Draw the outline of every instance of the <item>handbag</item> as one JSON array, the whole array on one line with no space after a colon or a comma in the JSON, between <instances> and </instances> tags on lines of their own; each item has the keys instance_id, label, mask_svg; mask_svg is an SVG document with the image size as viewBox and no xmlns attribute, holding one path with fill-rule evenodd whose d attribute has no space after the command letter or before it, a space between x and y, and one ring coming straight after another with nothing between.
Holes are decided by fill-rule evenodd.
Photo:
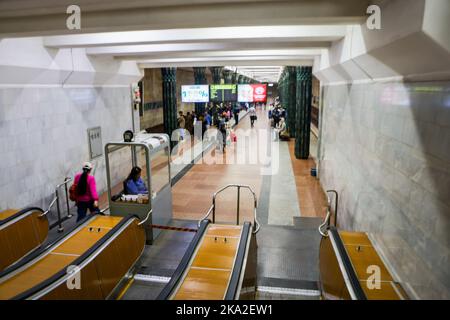
<instances>
[{"instance_id":1,"label":"handbag","mask_svg":"<svg viewBox=\"0 0 450 320\"><path fill-rule=\"evenodd\" d=\"M77 197L77 184L75 183L73 183L69 189L69 199L72 201L76 201Z\"/></svg>"}]
</instances>

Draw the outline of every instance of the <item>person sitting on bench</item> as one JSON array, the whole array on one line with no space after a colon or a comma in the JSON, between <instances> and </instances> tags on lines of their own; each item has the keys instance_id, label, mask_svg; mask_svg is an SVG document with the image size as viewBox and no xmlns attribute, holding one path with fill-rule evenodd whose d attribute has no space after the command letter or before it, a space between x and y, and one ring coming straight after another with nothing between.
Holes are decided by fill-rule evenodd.
<instances>
[{"instance_id":1,"label":"person sitting on bench","mask_svg":"<svg viewBox=\"0 0 450 320\"><path fill-rule=\"evenodd\" d=\"M148 190L142 178L141 177L141 168L137 167L133 167L129 175L125 181L124 186L125 187L124 193L129 195L133 195L144 194L148 193Z\"/></svg>"}]
</instances>

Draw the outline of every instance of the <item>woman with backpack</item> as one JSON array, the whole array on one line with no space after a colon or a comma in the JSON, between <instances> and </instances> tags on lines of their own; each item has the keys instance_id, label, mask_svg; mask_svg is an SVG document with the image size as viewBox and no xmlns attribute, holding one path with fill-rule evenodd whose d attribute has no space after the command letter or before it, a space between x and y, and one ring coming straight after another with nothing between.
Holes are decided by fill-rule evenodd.
<instances>
[{"instance_id":1,"label":"woman with backpack","mask_svg":"<svg viewBox=\"0 0 450 320\"><path fill-rule=\"evenodd\" d=\"M95 213L99 212L98 203L98 194L97 194L95 177L89 174L92 170L92 164L88 162L85 162L82 169L82 172L77 174L74 179L74 183L76 190L75 201L76 201L78 217L77 215L77 223L81 220L86 217L87 210L89 209L90 213Z\"/></svg>"}]
</instances>

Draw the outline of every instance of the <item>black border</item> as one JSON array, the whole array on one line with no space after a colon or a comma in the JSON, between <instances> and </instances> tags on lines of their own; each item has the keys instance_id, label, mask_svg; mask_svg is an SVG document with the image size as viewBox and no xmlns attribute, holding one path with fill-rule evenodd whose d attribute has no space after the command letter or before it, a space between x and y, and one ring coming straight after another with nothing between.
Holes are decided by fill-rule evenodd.
<instances>
[{"instance_id":1,"label":"black border","mask_svg":"<svg viewBox=\"0 0 450 320\"><path fill-rule=\"evenodd\" d=\"M174 290L181 279L188 266L191 259L197 247L205 232L210 221L205 219L201 223L196 234L190 244L180 263L171 278L171 279L157 297L156 300L167 300Z\"/></svg>"}]
</instances>

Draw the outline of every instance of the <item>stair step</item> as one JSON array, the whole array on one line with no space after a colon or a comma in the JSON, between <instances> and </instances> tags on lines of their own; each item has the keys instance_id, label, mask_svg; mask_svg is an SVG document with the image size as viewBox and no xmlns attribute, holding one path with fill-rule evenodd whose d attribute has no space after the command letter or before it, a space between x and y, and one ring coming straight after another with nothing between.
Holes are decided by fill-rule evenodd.
<instances>
[{"instance_id":1,"label":"stair step","mask_svg":"<svg viewBox=\"0 0 450 320\"><path fill-rule=\"evenodd\" d=\"M323 221L323 218L313 217L293 217L294 227L298 229L317 229Z\"/></svg>"}]
</instances>

